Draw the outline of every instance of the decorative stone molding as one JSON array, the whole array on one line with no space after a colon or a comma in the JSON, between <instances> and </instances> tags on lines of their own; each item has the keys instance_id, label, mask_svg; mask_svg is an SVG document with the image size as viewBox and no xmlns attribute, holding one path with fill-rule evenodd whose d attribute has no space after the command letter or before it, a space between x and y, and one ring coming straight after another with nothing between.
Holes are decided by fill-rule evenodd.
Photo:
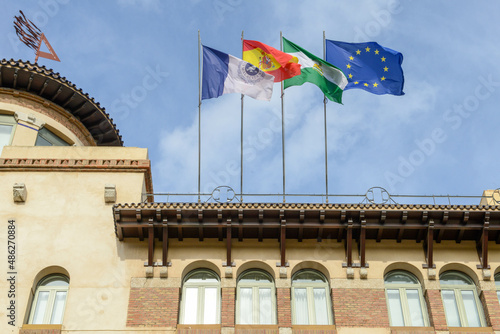
<instances>
[{"instance_id":1,"label":"decorative stone molding","mask_svg":"<svg viewBox=\"0 0 500 334\"><path fill-rule=\"evenodd\" d=\"M483 280L487 281L491 280L491 271L488 269L483 269L482 272Z\"/></svg>"},{"instance_id":2,"label":"decorative stone molding","mask_svg":"<svg viewBox=\"0 0 500 334\"><path fill-rule=\"evenodd\" d=\"M153 278L154 274L154 267L145 267L145 274L146 278Z\"/></svg>"},{"instance_id":3,"label":"decorative stone molding","mask_svg":"<svg viewBox=\"0 0 500 334\"><path fill-rule=\"evenodd\" d=\"M25 202L27 197L27 191L26 187L24 183L15 183L13 187L13 198L14 202Z\"/></svg>"},{"instance_id":4,"label":"decorative stone molding","mask_svg":"<svg viewBox=\"0 0 500 334\"><path fill-rule=\"evenodd\" d=\"M114 184L105 184L104 195L105 203L115 203L116 201L117 194L116 189L116 185Z\"/></svg>"},{"instance_id":5,"label":"decorative stone molding","mask_svg":"<svg viewBox=\"0 0 500 334\"><path fill-rule=\"evenodd\" d=\"M354 268L350 267L351 268L347 268L346 273L347 278L350 279L354 279Z\"/></svg>"},{"instance_id":6,"label":"decorative stone molding","mask_svg":"<svg viewBox=\"0 0 500 334\"><path fill-rule=\"evenodd\" d=\"M279 272L280 278L285 279L287 278L287 268L285 267L280 267Z\"/></svg>"},{"instance_id":7,"label":"decorative stone molding","mask_svg":"<svg viewBox=\"0 0 500 334\"><path fill-rule=\"evenodd\" d=\"M28 114L18 111L16 111L14 115L17 122L22 121L29 124L33 125L39 128L42 128L45 124L43 121L37 120L35 116L32 114Z\"/></svg>"},{"instance_id":8,"label":"decorative stone molding","mask_svg":"<svg viewBox=\"0 0 500 334\"><path fill-rule=\"evenodd\" d=\"M368 273L367 268L360 268L360 278L363 279L367 279L368 277Z\"/></svg>"},{"instance_id":9,"label":"decorative stone molding","mask_svg":"<svg viewBox=\"0 0 500 334\"><path fill-rule=\"evenodd\" d=\"M160 278L168 278L168 267L164 266L166 267L160 267Z\"/></svg>"},{"instance_id":10,"label":"decorative stone molding","mask_svg":"<svg viewBox=\"0 0 500 334\"><path fill-rule=\"evenodd\" d=\"M428 279L431 280L436 280L437 272L436 274L436 269L432 268L428 268L427 273L428 271Z\"/></svg>"},{"instance_id":11,"label":"decorative stone molding","mask_svg":"<svg viewBox=\"0 0 500 334\"><path fill-rule=\"evenodd\" d=\"M25 159L13 158L11 159L0 159L0 171L7 170L17 171L29 169L35 171L86 171L115 172L118 170L121 172L145 172L146 193L153 194L153 189L151 169L151 165L150 160L144 159L137 160L125 159ZM148 196L148 200L153 200L153 196Z\"/></svg>"},{"instance_id":12,"label":"decorative stone molding","mask_svg":"<svg viewBox=\"0 0 500 334\"><path fill-rule=\"evenodd\" d=\"M226 266L225 269L225 278L233 278L233 268L228 266Z\"/></svg>"}]
</instances>

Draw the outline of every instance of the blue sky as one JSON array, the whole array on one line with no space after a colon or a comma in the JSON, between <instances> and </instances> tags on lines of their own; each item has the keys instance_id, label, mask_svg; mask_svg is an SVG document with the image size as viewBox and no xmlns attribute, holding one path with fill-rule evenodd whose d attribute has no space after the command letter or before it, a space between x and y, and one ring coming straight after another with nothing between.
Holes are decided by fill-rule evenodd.
<instances>
[{"instance_id":1,"label":"blue sky","mask_svg":"<svg viewBox=\"0 0 500 334\"><path fill-rule=\"evenodd\" d=\"M330 194L363 194L371 187L383 187L393 194L430 195L481 195L483 190L499 188L497 167L500 159L496 137L500 123L500 88L498 2L445 1L286 1L200 0L174 1L146 0L73 1L63 0L16 1L2 0L1 22L1 57L34 61L34 52L17 41L12 24L13 18L21 10L43 31L60 58L60 63L41 58L38 62L60 73L102 104L114 120L127 146L148 148L153 167L154 192L193 193L197 191L198 137L198 29L204 45L241 57L241 35L279 48L279 34L319 56L323 55L322 33L329 39L351 42L373 41L402 53L405 78L405 96L373 95L361 90L345 91L342 105L333 103L327 105L329 188ZM315 85L307 84L285 90L286 193L321 194L325 192L324 134L322 93ZM279 85L275 84L272 102L245 99L244 132L244 193L282 193L282 168ZM227 185L240 192L240 95L232 94L202 102L202 162L201 191L208 192L218 185Z\"/></svg>"}]
</instances>

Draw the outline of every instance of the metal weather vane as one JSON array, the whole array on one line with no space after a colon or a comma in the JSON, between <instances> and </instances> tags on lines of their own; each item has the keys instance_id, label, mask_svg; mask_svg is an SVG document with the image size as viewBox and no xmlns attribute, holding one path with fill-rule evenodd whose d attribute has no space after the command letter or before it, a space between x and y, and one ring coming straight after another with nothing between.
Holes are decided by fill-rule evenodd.
<instances>
[{"instance_id":1,"label":"metal weather vane","mask_svg":"<svg viewBox=\"0 0 500 334\"><path fill-rule=\"evenodd\" d=\"M20 9L20 16L15 16L14 26L16 33L19 38L25 45L34 50L36 55L35 64L40 56L41 57L57 61L60 61L57 55L45 36L41 31L31 20L27 19L23 12ZM43 41L50 53L40 51L41 46Z\"/></svg>"}]
</instances>

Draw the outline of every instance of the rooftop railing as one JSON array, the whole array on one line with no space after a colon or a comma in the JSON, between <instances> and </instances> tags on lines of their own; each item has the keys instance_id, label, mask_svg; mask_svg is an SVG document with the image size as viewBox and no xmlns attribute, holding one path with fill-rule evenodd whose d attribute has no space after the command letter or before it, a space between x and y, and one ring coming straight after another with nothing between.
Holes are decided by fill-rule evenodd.
<instances>
[{"instance_id":1,"label":"rooftop railing","mask_svg":"<svg viewBox=\"0 0 500 334\"><path fill-rule=\"evenodd\" d=\"M210 193L155 193L151 194L147 193L143 194L144 201L149 197L153 196L155 202L175 203L179 202L194 203L307 203L326 203L349 204L397 204L420 205L500 205L500 188L485 192L482 196L466 195L395 195L391 194L385 189L381 187L372 187L364 194L263 194L252 193L244 194L240 194L235 192L231 187L225 186L219 186Z\"/></svg>"}]
</instances>

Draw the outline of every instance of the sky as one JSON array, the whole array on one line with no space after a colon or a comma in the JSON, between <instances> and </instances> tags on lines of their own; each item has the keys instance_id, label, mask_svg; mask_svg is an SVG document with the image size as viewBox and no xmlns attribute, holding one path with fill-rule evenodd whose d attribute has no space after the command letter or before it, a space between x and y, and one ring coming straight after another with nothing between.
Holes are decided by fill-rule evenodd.
<instances>
[{"instance_id":1,"label":"sky","mask_svg":"<svg viewBox=\"0 0 500 334\"><path fill-rule=\"evenodd\" d=\"M241 38L256 40L279 49L281 35L320 57L323 53L323 30L327 39L349 42L374 42L403 53L404 96L374 95L362 90L345 90L342 104L327 103L328 191L330 195L365 195L370 188L383 188L399 203L406 201L396 195L441 195L480 196L484 189L499 189L497 166L500 162L498 140L500 88L499 3L495 1L477 3L470 1L405 1L401 0L357 1L308 0L300 1L186 0L182 1L138 0L51 0L27 1L1 0L0 23L0 58L34 61L35 53L16 38L12 22L20 10L42 30L62 62L39 58L39 64L58 72L101 104L120 130L125 146L147 148L152 164L154 193L196 193L198 189L198 30L204 45L241 58ZM271 102L244 98L243 134L243 190L240 189L240 143L241 105L239 93L203 101L201 108L201 192L210 194L217 186L229 186L238 194L283 194L283 183L280 85L275 84ZM285 193L290 194L326 194L323 95L317 86L307 84L289 88L284 93L285 155ZM156 196L156 201L190 201L195 197ZM276 200L280 197L244 196L244 202ZM290 197L285 201L323 201L324 197ZM330 197L329 202L360 202L360 197L346 198ZM460 203L460 199L452 199L452 204Z\"/></svg>"}]
</instances>

